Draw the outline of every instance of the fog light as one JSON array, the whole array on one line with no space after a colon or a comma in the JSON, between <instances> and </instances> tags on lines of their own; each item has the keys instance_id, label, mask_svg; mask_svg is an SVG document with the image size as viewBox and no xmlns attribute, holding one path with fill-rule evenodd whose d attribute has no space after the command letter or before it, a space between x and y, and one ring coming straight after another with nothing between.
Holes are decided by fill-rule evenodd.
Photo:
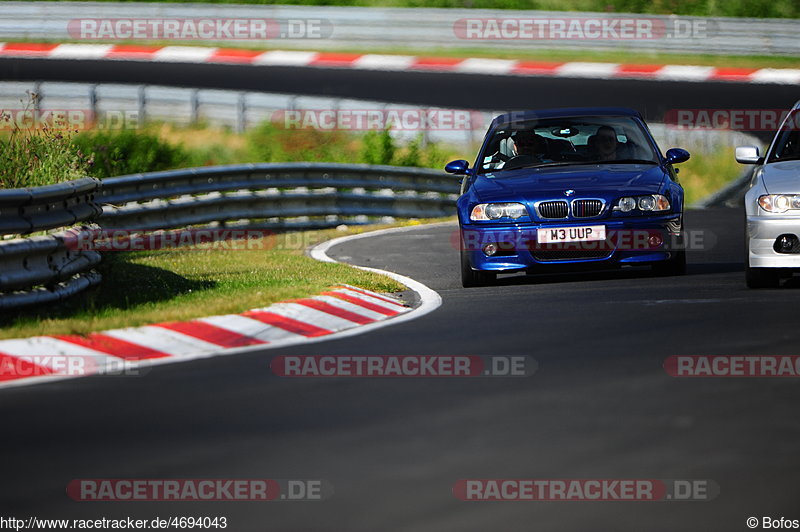
<instances>
[{"instance_id":1,"label":"fog light","mask_svg":"<svg viewBox=\"0 0 800 532\"><path fill-rule=\"evenodd\" d=\"M775 242L773 249L778 253L795 253L800 252L800 249L798 249L798 237L794 235L790 234L785 234L778 237Z\"/></svg>"},{"instance_id":2,"label":"fog light","mask_svg":"<svg viewBox=\"0 0 800 532\"><path fill-rule=\"evenodd\" d=\"M649 237L648 242L651 247L658 247L662 245L663 243L663 239L658 235L654 235Z\"/></svg>"},{"instance_id":3,"label":"fog light","mask_svg":"<svg viewBox=\"0 0 800 532\"><path fill-rule=\"evenodd\" d=\"M498 250L498 249L497 245L493 243L488 243L490 244L485 245L483 249L484 254L487 256L492 256L496 254Z\"/></svg>"}]
</instances>

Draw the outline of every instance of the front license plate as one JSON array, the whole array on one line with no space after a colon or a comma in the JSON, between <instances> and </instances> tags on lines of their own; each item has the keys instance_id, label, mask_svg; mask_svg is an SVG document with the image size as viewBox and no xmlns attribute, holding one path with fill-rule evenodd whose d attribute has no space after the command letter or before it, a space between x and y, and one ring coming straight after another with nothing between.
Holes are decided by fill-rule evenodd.
<instances>
[{"instance_id":1,"label":"front license plate","mask_svg":"<svg viewBox=\"0 0 800 532\"><path fill-rule=\"evenodd\" d=\"M539 243L581 242L592 241L600 241L606 239L606 228L601 224L596 226L589 226L537 229L537 239Z\"/></svg>"}]
</instances>

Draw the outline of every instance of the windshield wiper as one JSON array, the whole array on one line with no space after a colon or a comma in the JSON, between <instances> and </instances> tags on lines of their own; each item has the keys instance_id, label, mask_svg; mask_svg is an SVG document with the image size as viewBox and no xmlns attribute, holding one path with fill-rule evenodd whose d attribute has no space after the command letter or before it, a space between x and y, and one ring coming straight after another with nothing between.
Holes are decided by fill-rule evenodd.
<instances>
[{"instance_id":1,"label":"windshield wiper","mask_svg":"<svg viewBox=\"0 0 800 532\"><path fill-rule=\"evenodd\" d=\"M619 160L599 161L558 161L542 163L535 163L518 166L514 166L510 168L505 168L495 169L489 172L497 173L507 171L513 171L521 169L538 168L550 167L604 164L616 164L620 163L627 164L645 164L658 165L659 163L655 161L643 159L617 159Z\"/></svg>"},{"instance_id":2,"label":"windshield wiper","mask_svg":"<svg viewBox=\"0 0 800 532\"><path fill-rule=\"evenodd\" d=\"M652 160L643 159L625 158L627 159L604 160L590 161L582 164L617 164L621 163L626 164L649 164L658 165L659 163Z\"/></svg>"},{"instance_id":3,"label":"windshield wiper","mask_svg":"<svg viewBox=\"0 0 800 532\"><path fill-rule=\"evenodd\" d=\"M529 168L551 167L558 166L565 166L577 164L585 164L572 161L553 161L555 162L536 163L510 168L508 170L513 170Z\"/></svg>"},{"instance_id":4,"label":"windshield wiper","mask_svg":"<svg viewBox=\"0 0 800 532\"><path fill-rule=\"evenodd\" d=\"M634 159L621 159L605 161L557 161L545 163L537 163L513 168L511 169L528 168L535 168L557 166L584 165L607 164L616 164L620 163L627 164L648 164L657 165L659 162L643 159Z\"/></svg>"}]
</instances>

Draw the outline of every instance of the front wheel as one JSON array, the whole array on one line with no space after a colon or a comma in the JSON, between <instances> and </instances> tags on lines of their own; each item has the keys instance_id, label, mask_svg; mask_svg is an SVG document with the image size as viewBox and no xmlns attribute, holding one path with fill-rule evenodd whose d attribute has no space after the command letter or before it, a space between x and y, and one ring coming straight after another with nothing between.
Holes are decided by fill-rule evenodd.
<instances>
[{"instance_id":1,"label":"front wheel","mask_svg":"<svg viewBox=\"0 0 800 532\"><path fill-rule=\"evenodd\" d=\"M465 252L462 249L461 254L461 273L462 287L467 288L491 285L496 279L496 274L492 272L479 271L473 270Z\"/></svg>"},{"instance_id":2,"label":"front wheel","mask_svg":"<svg viewBox=\"0 0 800 532\"><path fill-rule=\"evenodd\" d=\"M767 288L774 288L779 286L780 278L779 272L773 268L751 268L748 263L745 269L746 283L748 288L754 289Z\"/></svg>"}]
</instances>

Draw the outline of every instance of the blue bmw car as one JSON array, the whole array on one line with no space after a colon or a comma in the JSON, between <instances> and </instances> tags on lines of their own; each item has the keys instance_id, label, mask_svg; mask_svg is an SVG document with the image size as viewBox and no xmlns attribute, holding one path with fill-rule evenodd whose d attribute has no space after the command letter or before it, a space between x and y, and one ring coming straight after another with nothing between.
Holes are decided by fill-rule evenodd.
<instances>
[{"instance_id":1,"label":"blue bmw car","mask_svg":"<svg viewBox=\"0 0 800 532\"><path fill-rule=\"evenodd\" d=\"M462 285L466 287L490 284L499 273L525 272L532 273L567 267L588 266L602 269L630 265L650 265L660 275L678 275L686 272L683 219L684 194L673 165L689 160L689 152L675 148L662 154L640 114L628 108L576 108L517 112L500 115L492 121L473 167L465 160L451 161L445 168L447 172L463 177L457 208L460 228Z\"/></svg>"}]
</instances>

